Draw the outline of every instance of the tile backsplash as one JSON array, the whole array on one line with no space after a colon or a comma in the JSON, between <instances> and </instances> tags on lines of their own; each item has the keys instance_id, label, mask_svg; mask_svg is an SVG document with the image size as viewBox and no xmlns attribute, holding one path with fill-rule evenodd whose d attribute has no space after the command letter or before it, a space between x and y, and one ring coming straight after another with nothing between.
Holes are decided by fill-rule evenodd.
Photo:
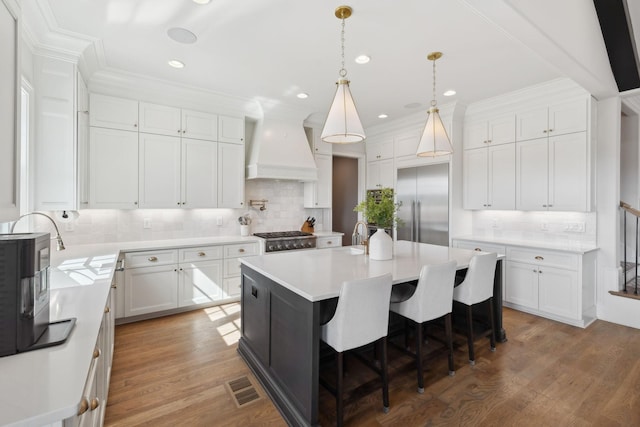
<instances>
[{"instance_id":1,"label":"tile backsplash","mask_svg":"<svg viewBox=\"0 0 640 427\"><path fill-rule=\"evenodd\" d=\"M596 244L597 213L567 212L535 212L513 211L474 211L473 216L472 227L474 236L479 236L527 241L558 243L572 243L592 245Z\"/></svg>"},{"instance_id":2,"label":"tile backsplash","mask_svg":"<svg viewBox=\"0 0 640 427\"><path fill-rule=\"evenodd\" d=\"M62 212L46 212L55 219L66 246L82 244L198 237L240 235L240 227L238 217L248 213L252 220L250 232L299 230L307 216L317 217L316 231L331 230L331 209L307 209L303 207L304 193L303 183L295 181L251 180L246 182L245 191L245 198L247 205L251 199L264 199L268 200L264 211L248 206L244 209L166 209L106 210L90 209L79 211L77 218L62 219ZM26 217L16 226L15 231L45 231L52 232L50 223L45 219L33 218L31 229Z\"/></svg>"}]
</instances>

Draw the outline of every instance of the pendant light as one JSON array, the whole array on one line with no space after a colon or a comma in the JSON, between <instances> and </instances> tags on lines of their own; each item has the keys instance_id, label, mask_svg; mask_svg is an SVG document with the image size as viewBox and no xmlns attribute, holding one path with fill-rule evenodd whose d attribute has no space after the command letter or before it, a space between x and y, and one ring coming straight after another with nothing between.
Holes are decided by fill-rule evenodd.
<instances>
[{"instance_id":1,"label":"pendant light","mask_svg":"<svg viewBox=\"0 0 640 427\"><path fill-rule=\"evenodd\" d=\"M321 134L321 139L328 143L344 144L362 142L365 138L364 132L349 86L350 81L346 79L347 72L345 68L344 51L344 37L345 19L351 16L352 12L352 8L348 6L339 6L335 11L335 16L342 20L341 42L342 66L338 73L340 77L336 84L337 89Z\"/></svg>"},{"instance_id":2,"label":"pendant light","mask_svg":"<svg viewBox=\"0 0 640 427\"><path fill-rule=\"evenodd\" d=\"M433 52L428 55L427 59L433 61L433 99L427 117L427 121L421 138L418 147L416 155L422 157L433 157L452 153L453 149L445 128L439 115L439 111L436 107L436 70L435 61L442 56L442 52Z\"/></svg>"}]
</instances>

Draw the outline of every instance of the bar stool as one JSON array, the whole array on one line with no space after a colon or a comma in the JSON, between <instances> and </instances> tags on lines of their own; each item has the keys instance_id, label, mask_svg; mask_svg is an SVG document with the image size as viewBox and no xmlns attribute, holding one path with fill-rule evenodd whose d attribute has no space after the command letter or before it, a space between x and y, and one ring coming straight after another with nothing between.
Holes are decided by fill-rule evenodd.
<instances>
[{"instance_id":1,"label":"bar stool","mask_svg":"<svg viewBox=\"0 0 640 427\"><path fill-rule=\"evenodd\" d=\"M472 314L474 305L488 301L490 326L491 327L490 338L491 351L495 351L495 324L493 308L493 290L497 257L496 253L477 254L470 260L470 264L465 278L459 285L454 288L453 295L453 300L467 306L467 335L469 354L469 360L471 365L475 364L474 342L473 319Z\"/></svg>"},{"instance_id":2,"label":"bar stool","mask_svg":"<svg viewBox=\"0 0 640 427\"><path fill-rule=\"evenodd\" d=\"M446 335L449 354L449 375L455 375L453 353L451 316L453 301L453 292L457 261L451 261L440 265L425 265L421 270L415 292L407 300L390 304L391 311L413 321L416 325L415 348L415 354L411 354L416 360L418 390L419 394L424 392L424 382L422 360L423 334L422 332L424 323L433 320L444 317ZM392 301L394 296L394 290L392 290Z\"/></svg>"},{"instance_id":3,"label":"bar stool","mask_svg":"<svg viewBox=\"0 0 640 427\"><path fill-rule=\"evenodd\" d=\"M337 352L337 381L335 390L323 381L319 382L336 396L337 420L337 426L343 426L344 403L342 398L343 392L344 351L355 349L374 342L380 346L380 369L369 366L381 375L383 396L383 412L388 412L389 406L386 339L388 328L389 305L392 283L391 273L376 277L346 281L342 285L335 313L333 317L321 328L321 339Z\"/></svg>"}]
</instances>

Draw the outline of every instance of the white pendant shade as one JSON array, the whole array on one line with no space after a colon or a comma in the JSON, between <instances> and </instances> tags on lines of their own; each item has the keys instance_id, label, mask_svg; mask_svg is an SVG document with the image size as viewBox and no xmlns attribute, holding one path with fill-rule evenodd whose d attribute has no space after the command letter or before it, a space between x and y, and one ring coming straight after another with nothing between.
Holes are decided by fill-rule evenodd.
<instances>
[{"instance_id":1,"label":"white pendant shade","mask_svg":"<svg viewBox=\"0 0 640 427\"><path fill-rule=\"evenodd\" d=\"M432 157L449 154L453 152L453 149L442 121L439 115L439 110L432 106L429 110L426 124L421 138L418 147L416 155L422 157Z\"/></svg>"},{"instance_id":2,"label":"white pendant shade","mask_svg":"<svg viewBox=\"0 0 640 427\"><path fill-rule=\"evenodd\" d=\"M328 143L345 144L362 142L365 138L364 131L353 99L349 87L349 80L342 79L337 82L337 90L322 131L321 135L321 139Z\"/></svg>"}]
</instances>

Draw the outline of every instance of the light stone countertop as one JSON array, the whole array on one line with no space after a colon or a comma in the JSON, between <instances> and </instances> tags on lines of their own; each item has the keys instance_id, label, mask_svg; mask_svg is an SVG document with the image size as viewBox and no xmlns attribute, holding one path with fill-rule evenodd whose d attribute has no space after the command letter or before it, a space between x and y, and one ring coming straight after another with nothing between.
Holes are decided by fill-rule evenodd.
<instances>
[{"instance_id":1,"label":"light stone countertop","mask_svg":"<svg viewBox=\"0 0 640 427\"><path fill-rule=\"evenodd\" d=\"M404 241L396 241L394 245L394 256L392 260L384 261L371 260L360 248L351 246L331 248L315 251L302 251L280 252L272 254L242 258L241 263L253 269L308 300L314 302L339 296L341 285L346 280L359 279L392 273L394 284L418 279L422 265L443 263L452 260L456 260L458 270L468 267L470 259L479 252L470 250Z\"/></svg>"},{"instance_id":2,"label":"light stone countertop","mask_svg":"<svg viewBox=\"0 0 640 427\"><path fill-rule=\"evenodd\" d=\"M545 249L579 254L583 254L600 249L597 246L577 241L573 242L569 241L560 241L556 242L546 241L532 241L519 239L499 238L480 236L466 235L452 238L454 240L482 242L527 248Z\"/></svg>"},{"instance_id":3,"label":"light stone countertop","mask_svg":"<svg viewBox=\"0 0 640 427\"><path fill-rule=\"evenodd\" d=\"M54 321L76 317L77 321L67 342L60 345L0 358L0 426L29 426L38 427L74 416L77 411L89 370L114 272L120 252L254 242L263 240L255 237L223 236L182 239L162 240L69 246L65 251L52 251L50 277L50 320Z\"/></svg>"}]
</instances>

